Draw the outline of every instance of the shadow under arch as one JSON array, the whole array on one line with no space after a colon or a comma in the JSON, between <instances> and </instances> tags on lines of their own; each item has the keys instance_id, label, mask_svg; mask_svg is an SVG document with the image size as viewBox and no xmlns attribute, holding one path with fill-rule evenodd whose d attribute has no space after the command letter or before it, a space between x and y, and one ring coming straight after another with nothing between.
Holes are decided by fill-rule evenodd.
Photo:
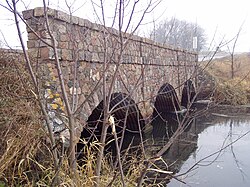
<instances>
[{"instance_id":1,"label":"shadow under arch","mask_svg":"<svg viewBox=\"0 0 250 187\"><path fill-rule=\"evenodd\" d=\"M118 92L112 94L109 104L109 110L111 110L111 115L114 117L117 136L119 140L119 145L121 142L122 136L124 137L122 143L121 150L127 149L130 146L134 147L138 146L141 142L141 135L143 135L143 128L145 127L145 123L142 115L137 105L133 99L128 95L124 93ZM78 159L80 159L84 156L82 152L86 143L84 144L81 140L85 140L89 143L95 140L100 141L101 134L103 125L104 114L103 99L98 105L92 112L88 118L86 127L84 127L81 133L80 140L77 144ZM107 131L107 136L106 141L105 152L111 152L113 157L117 155L114 138L112 134L112 130L110 126Z\"/></svg>"}]
</instances>

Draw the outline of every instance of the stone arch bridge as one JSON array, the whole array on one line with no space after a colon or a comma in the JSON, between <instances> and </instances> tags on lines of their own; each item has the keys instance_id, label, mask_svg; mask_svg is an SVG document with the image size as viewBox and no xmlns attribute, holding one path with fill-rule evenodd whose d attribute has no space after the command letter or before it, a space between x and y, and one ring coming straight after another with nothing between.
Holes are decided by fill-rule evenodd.
<instances>
[{"instance_id":1,"label":"stone arch bridge","mask_svg":"<svg viewBox=\"0 0 250 187\"><path fill-rule=\"evenodd\" d=\"M179 97L183 84L187 79L195 77L198 57L196 52L188 51L161 44L148 39L126 33L120 33L115 29L103 26L75 16L71 16L61 11L50 9L45 13L48 17L49 29L46 26L45 14L43 8L36 8L22 12L27 24L28 42L27 40L28 53L31 58L36 71L37 76L41 79L41 86L45 91L44 93L50 105L52 111L63 110L63 104L60 98L60 87L57 83L58 77L57 71L55 65L55 56L52 46L53 45L49 31L52 33L55 39L55 45L62 68L62 72L66 85L66 89L72 105L75 109L80 106L79 110L80 115L83 120L87 119L91 112L100 102L103 98L103 92L107 93L113 83L112 92L123 92L129 95L137 102L144 116L153 111L150 104L156 95L160 87L165 83L169 83L174 86ZM115 81L111 83L115 74ZM102 87L105 81L106 88ZM57 120L59 125L62 120ZM103 77L105 72L105 80Z\"/></svg>"}]
</instances>

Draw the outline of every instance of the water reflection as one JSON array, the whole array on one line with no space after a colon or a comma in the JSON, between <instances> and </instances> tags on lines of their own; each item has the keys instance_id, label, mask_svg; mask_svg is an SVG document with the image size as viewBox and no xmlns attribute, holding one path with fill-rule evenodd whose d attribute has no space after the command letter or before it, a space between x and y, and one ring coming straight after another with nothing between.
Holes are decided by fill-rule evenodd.
<instances>
[{"instance_id":1,"label":"water reflection","mask_svg":"<svg viewBox=\"0 0 250 187\"><path fill-rule=\"evenodd\" d=\"M167 186L173 187L182 186L200 186L204 187L211 186L238 186L245 187L250 186L250 161L249 157L250 153L250 133L241 138L236 143L230 144L250 130L250 119L244 119L236 118L226 119L212 115L205 119L201 118L196 120L189 133L192 134L196 134L193 139L193 150L183 152L183 151L175 147L181 147L178 143L172 146L173 151L169 151L164 157L167 160L174 163L176 174L185 184L173 179ZM176 152L177 151L187 156L180 157ZM227 148L221 150L222 146ZM187 147L192 147L191 144ZM187 174L182 175L183 173ZM190 172L190 168L192 168Z\"/></svg>"},{"instance_id":2,"label":"water reflection","mask_svg":"<svg viewBox=\"0 0 250 187\"><path fill-rule=\"evenodd\" d=\"M197 148L197 136L195 124L195 119L187 117L186 112L179 111L175 113L163 113L154 117L151 124L153 128L152 133L152 138L153 142L150 145L150 150L156 153L171 140L169 139L173 136L177 129L179 130L180 125L182 133L175 140L167 151L162 156L162 160L157 160L155 164L155 169L159 168L162 170L169 171L178 172L183 161L187 159L192 152ZM148 179L149 177L149 183L153 183L153 181L161 182L165 184L169 182L168 179L169 175L163 173L153 172L149 172Z\"/></svg>"}]
</instances>

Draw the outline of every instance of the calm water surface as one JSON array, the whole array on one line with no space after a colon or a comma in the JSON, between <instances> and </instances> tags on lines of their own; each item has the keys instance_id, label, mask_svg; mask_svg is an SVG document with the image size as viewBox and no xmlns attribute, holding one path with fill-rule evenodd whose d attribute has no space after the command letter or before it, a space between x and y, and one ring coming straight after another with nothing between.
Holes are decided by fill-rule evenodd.
<instances>
[{"instance_id":1,"label":"calm water surface","mask_svg":"<svg viewBox=\"0 0 250 187\"><path fill-rule=\"evenodd\" d=\"M241 136L250 131L250 120L241 120L241 121L232 119L223 122L217 123L212 126L210 126L198 135L198 147L195 152L191 154L187 161L183 164L178 174L184 173L194 165L195 163L228 145L229 146L218 153L202 161L197 165L193 168L193 170L184 175L178 178L183 180L186 184L181 183L178 181L173 179L167 186L170 187L179 187L183 186L202 187L250 187L250 133L239 139L236 143L229 145L231 143Z\"/></svg>"}]
</instances>

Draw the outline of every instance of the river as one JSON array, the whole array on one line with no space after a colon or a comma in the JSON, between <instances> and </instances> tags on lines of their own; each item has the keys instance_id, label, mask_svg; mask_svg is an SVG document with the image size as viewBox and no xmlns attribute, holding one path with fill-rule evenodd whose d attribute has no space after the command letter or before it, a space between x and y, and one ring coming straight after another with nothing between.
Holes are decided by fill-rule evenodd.
<instances>
[{"instance_id":1,"label":"river","mask_svg":"<svg viewBox=\"0 0 250 187\"><path fill-rule=\"evenodd\" d=\"M204 120L196 121L195 123L195 127L197 134L197 142L196 147L193 152L190 152L187 156L187 160L181 162L180 166L176 175L181 182L173 178L167 185L169 187L180 187L184 186L199 187L250 187L250 118L240 117L215 117L214 115L213 119L208 122Z\"/></svg>"}]
</instances>

